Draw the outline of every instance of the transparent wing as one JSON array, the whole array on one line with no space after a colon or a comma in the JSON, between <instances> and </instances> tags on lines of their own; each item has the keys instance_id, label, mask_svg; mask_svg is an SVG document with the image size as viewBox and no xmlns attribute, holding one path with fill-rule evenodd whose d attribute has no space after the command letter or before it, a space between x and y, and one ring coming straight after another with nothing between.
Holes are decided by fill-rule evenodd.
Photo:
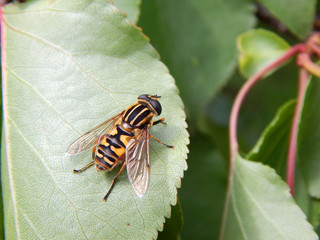
<instances>
[{"instance_id":1,"label":"transparent wing","mask_svg":"<svg viewBox=\"0 0 320 240\"><path fill-rule=\"evenodd\" d=\"M100 138L102 135L106 134L119 119L122 115L123 111L117 115L109 119L105 122L99 125L93 129L81 136L74 142L70 145L66 151L67 156L68 155L74 155L78 154L87 149L93 146L96 140Z\"/></svg>"},{"instance_id":2,"label":"transparent wing","mask_svg":"<svg viewBox=\"0 0 320 240\"><path fill-rule=\"evenodd\" d=\"M141 134L135 139L130 140L127 146L126 151L126 162L127 174L132 186L134 190L138 196L143 196L146 192L148 188L150 175L150 169L149 152L150 154L149 145L149 129L147 128L141 130Z\"/></svg>"}]
</instances>

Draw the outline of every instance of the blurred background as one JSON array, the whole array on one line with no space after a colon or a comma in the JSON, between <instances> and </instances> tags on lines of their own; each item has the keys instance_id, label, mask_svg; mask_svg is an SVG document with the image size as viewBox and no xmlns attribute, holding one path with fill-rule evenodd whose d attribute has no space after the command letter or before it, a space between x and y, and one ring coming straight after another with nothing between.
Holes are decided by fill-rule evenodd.
<instances>
[{"instance_id":1,"label":"blurred background","mask_svg":"<svg viewBox=\"0 0 320 240\"><path fill-rule=\"evenodd\" d=\"M188 168L182 181L182 187L179 191L179 198L182 209L184 222L181 239L218 239L227 182L228 160L228 126L230 110L234 99L239 89L246 79L239 74L237 67L238 55L236 40L239 35L254 28L262 28L270 30L284 38L292 45L300 40L293 35L262 6L251 1L191 0L182 1L160 0L142 1L141 8L141 14L137 25L142 28L143 33L150 38L151 43L159 53L161 60L166 64L175 80L185 105L190 139L188 161ZM253 147L266 125L271 121L279 107L288 100L295 98L297 89L297 72L295 64L291 62L272 75L257 84L246 99L244 105L241 110L238 128L240 151L246 153Z\"/></svg>"}]
</instances>

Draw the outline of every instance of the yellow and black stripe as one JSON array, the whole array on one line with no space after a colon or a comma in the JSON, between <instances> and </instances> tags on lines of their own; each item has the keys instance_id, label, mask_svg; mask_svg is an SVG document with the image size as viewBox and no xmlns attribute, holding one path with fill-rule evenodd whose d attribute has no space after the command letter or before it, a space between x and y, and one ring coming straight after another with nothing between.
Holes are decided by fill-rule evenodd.
<instances>
[{"instance_id":1,"label":"yellow and black stripe","mask_svg":"<svg viewBox=\"0 0 320 240\"><path fill-rule=\"evenodd\" d=\"M152 118L155 116L160 115L161 111L161 106L157 99L161 96L155 95L140 95L138 98L138 102L130 106L122 113L122 117L121 121L117 122L113 128L109 133L105 135L101 141L98 146L93 148L93 158L96 164L96 169L100 171L107 170L111 170L123 162L125 155L126 147L128 143L134 136L134 130L138 128L140 129L152 126Z\"/></svg>"},{"instance_id":2,"label":"yellow and black stripe","mask_svg":"<svg viewBox=\"0 0 320 240\"><path fill-rule=\"evenodd\" d=\"M161 114L162 108L158 100L161 96L144 94L138 97L138 101L120 113L109 119L80 137L68 148L67 153L72 155L77 154L87 149L94 141L94 146L92 150L93 161L92 161L84 167L78 170L72 170L76 173L79 173L94 165L98 171L102 171L111 170L122 163L127 159L116 176L115 176L107 193L103 199L106 201L114 185L116 180L123 170L127 167L129 179L134 189L139 196L144 195L148 187L149 175L149 143L146 139L151 138L168 147L172 148L174 147L163 143L148 132L150 127L159 123L164 123L164 117L154 122L152 118ZM129 142L131 142L129 147ZM141 154L136 154L138 152Z\"/></svg>"},{"instance_id":3,"label":"yellow and black stripe","mask_svg":"<svg viewBox=\"0 0 320 240\"><path fill-rule=\"evenodd\" d=\"M96 168L101 171L106 170L110 170L119 165L119 161L124 157L126 145L132 138L134 136L132 131L126 131L122 129L120 125L116 125L112 132L103 139L98 146L96 150L95 146L93 149L93 157L96 163Z\"/></svg>"},{"instance_id":4,"label":"yellow and black stripe","mask_svg":"<svg viewBox=\"0 0 320 240\"><path fill-rule=\"evenodd\" d=\"M148 124L149 124L150 120L154 115L147 106L137 103L138 104L131 105L125 112L123 116L123 121L129 124L131 127L136 128L142 128Z\"/></svg>"}]
</instances>

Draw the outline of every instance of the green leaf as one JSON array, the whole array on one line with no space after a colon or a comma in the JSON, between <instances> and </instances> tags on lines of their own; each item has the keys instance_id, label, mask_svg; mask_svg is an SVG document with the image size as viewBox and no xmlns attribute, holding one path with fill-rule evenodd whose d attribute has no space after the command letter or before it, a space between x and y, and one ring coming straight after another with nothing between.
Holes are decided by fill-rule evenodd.
<instances>
[{"instance_id":1,"label":"green leaf","mask_svg":"<svg viewBox=\"0 0 320 240\"><path fill-rule=\"evenodd\" d=\"M274 118L264 131L255 146L247 156L246 158L251 160L258 161L268 165L277 170L278 174L285 178L286 174L287 153L288 149L291 126L296 104L296 100L291 100L283 105L279 110Z\"/></svg>"},{"instance_id":2,"label":"green leaf","mask_svg":"<svg viewBox=\"0 0 320 240\"><path fill-rule=\"evenodd\" d=\"M297 204L305 214L306 215L309 222L315 227L315 225L312 218L310 218L310 217L312 210L312 206L311 208L312 202L310 196L308 193L308 191L306 185L302 176L299 168L297 167L295 171L295 179L294 184L295 182L294 191L294 198Z\"/></svg>"},{"instance_id":3,"label":"green leaf","mask_svg":"<svg viewBox=\"0 0 320 240\"><path fill-rule=\"evenodd\" d=\"M6 160L6 151L5 138L2 138L1 164L1 185L3 205L3 213L5 218L3 219L5 232L4 231L5 238L3 239L18 239L17 234L15 230L15 221L14 223L15 218L14 217L16 214L14 207L14 200L11 196L10 181L9 176L10 178L9 172L8 163ZM7 216L12 216L10 217L5 217ZM10 194L5 194L5 193L9 193Z\"/></svg>"},{"instance_id":4,"label":"green leaf","mask_svg":"<svg viewBox=\"0 0 320 240\"><path fill-rule=\"evenodd\" d=\"M243 34L238 37L237 41L238 49L240 53L239 58L239 64L240 70L243 75L248 78L281 56L290 47L288 43L277 35L272 32L266 30L260 29L252 30Z\"/></svg>"},{"instance_id":5,"label":"green leaf","mask_svg":"<svg viewBox=\"0 0 320 240\"><path fill-rule=\"evenodd\" d=\"M181 1L163 0L151 1L147 0L142 2L142 10L139 24L150 39L152 43L159 52L163 60L168 66L172 74L176 80L191 120L196 120L210 98L223 86L234 71L236 67L237 52L236 47L236 37L241 33L253 27L255 23L254 10L252 3L248 1L231 0L227 1L214 0L210 1L204 0L191 0Z\"/></svg>"},{"instance_id":6,"label":"green leaf","mask_svg":"<svg viewBox=\"0 0 320 240\"><path fill-rule=\"evenodd\" d=\"M292 84L292 79L296 79L298 74L297 68L295 63L292 60L291 62L268 77L264 80L255 85L254 90L247 95L245 103L241 108L238 123L238 139L241 151L246 153L250 151L260 137L261 133L272 120L279 107L280 106L291 99L297 93L296 84ZM229 145L228 130L229 118L233 100L235 91L240 88L244 80L239 74L235 74L230 80L228 84L215 98L211 100L206 109L207 115L205 121L201 121L201 131L205 134L213 141L221 153L228 159L229 152L228 143Z\"/></svg>"},{"instance_id":7,"label":"green leaf","mask_svg":"<svg viewBox=\"0 0 320 240\"><path fill-rule=\"evenodd\" d=\"M228 208L224 231L224 240L231 239L235 239L239 240L244 239L267 240L276 240L288 239L293 240L310 239L318 239L310 224L306 221L303 213L295 203L289 192L289 188L272 169L259 163L249 161L242 158L238 155L235 160L235 165L232 185L227 207Z\"/></svg>"},{"instance_id":8,"label":"green leaf","mask_svg":"<svg viewBox=\"0 0 320 240\"><path fill-rule=\"evenodd\" d=\"M320 221L319 217L320 213L320 203L319 199L311 198L310 201L310 213L309 211L310 217L310 221L314 226L315 230L320 237Z\"/></svg>"},{"instance_id":9,"label":"green leaf","mask_svg":"<svg viewBox=\"0 0 320 240\"><path fill-rule=\"evenodd\" d=\"M140 8L141 0L114 0L114 3L116 7L123 11L127 14L127 18L133 23L136 24L138 21L140 13Z\"/></svg>"},{"instance_id":10,"label":"green leaf","mask_svg":"<svg viewBox=\"0 0 320 240\"><path fill-rule=\"evenodd\" d=\"M3 112L1 109L0 118L0 123L1 129L0 127L1 145L0 143L1 157L2 159L5 158L5 154L6 154L4 149L5 149L4 135L3 128ZM0 239L4 239L4 215L3 210L4 212L3 205L3 198L1 193L0 196ZM2 105L2 81L1 84L0 99L1 107ZM0 177L0 179L1 184L0 187L0 191L2 194L2 186L3 182L2 181ZM0 171L0 176L1 178L1 173Z\"/></svg>"},{"instance_id":11,"label":"green leaf","mask_svg":"<svg viewBox=\"0 0 320 240\"><path fill-rule=\"evenodd\" d=\"M178 200L176 205L172 207L171 212L171 214L170 218L166 219L163 232L159 232L158 239L159 240L180 240L180 235L183 225L183 217L181 205L179 199Z\"/></svg>"},{"instance_id":12,"label":"green leaf","mask_svg":"<svg viewBox=\"0 0 320 240\"><path fill-rule=\"evenodd\" d=\"M298 151L299 165L309 191L310 195L317 198L320 198L320 177L319 173L320 169L320 124L319 126L320 119L319 104L320 98L319 94L320 88L320 82L318 78L313 78L308 85L304 101L299 125L298 142Z\"/></svg>"},{"instance_id":13,"label":"green leaf","mask_svg":"<svg viewBox=\"0 0 320 240\"><path fill-rule=\"evenodd\" d=\"M311 223L315 230L318 235L319 237L320 235L320 217L319 219L320 213L320 200L312 197L310 197L308 190L308 189L305 183L298 168L296 171L295 176L295 193L294 197L297 203L307 216L309 222Z\"/></svg>"},{"instance_id":14,"label":"green leaf","mask_svg":"<svg viewBox=\"0 0 320 240\"><path fill-rule=\"evenodd\" d=\"M315 16L316 4L316 0L300 1L302 0L260 0L261 3L278 19L285 25L289 28L289 30L301 39L305 39L312 31L313 21Z\"/></svg>"},{"instance_id":15,"label":"green leaf","mask_svg":"<svg viewBox=\"0 0 320 240\"><path fill-rule=\"evenodd\" d=\"M156 53L140 30L128 22L123 13L104 0L84 1L57 1L46 0L28 2L20 5L10 4L3 8L2 24L4 63L3 68L5 125L7 158L2 161L4 187L3 191L5 213L6 239L156 239L158 230L162 230L164 219L170 215L170 205L176 204L177 192L184 171L187 167L185 160L187 152L188 137L183 106L173 79L169 74L167 68L160 62ZM80 174L73 174L71 169L79 169L91 161L91 151L72 157L65 157L65 150L78 137L102 122L117 114L136 101L137 97L145 93L161 95L162 116L166 118L167 125L158 125L151 128L151 133L162 141L176 147L170 150L150 139L150 154L151 172L149 189L145 196L139 198L133 190L125 173L120 176L106 204L102 199L119 169L111 172L97 172L93 167Z\"/></svg>"},{"instance_id":16,"label":"green leaf","mask_svg":"<svg viewBox=\"0 0 320 240\"><path fill-rule=\"evenodd\" d=\"M4 239L4 211L8 210L6 209L4 209L3 206L3 199L4 201L2 194L0 195L0 239ZM6 153L5 148L6 150L5 143L4 135L3 131L1 131L1 151L1 159L6 159ZM2 193L4 186L6 186L4 181L1 178L1 186L0 188L1 192ZM3 174L1 171L1 175ZM2 127L0 128L2 129ZM2 172L2 169L1 170Z\"/></svg>"},{"instance_id":17,"label":"green leaf","mask_svg":"<svg viewBox=\"0 0 320 240\"><path fill-rule=\"evenodd\" d=\"M312 225L316 233L320 236L319 233L320 228L319 230L320 218L319 220L320 212L320 203L319 199L314 198L309 195L308 189L304 180L301 174L301 170L297 164L295 174L295 175L294 198L297 203L301 209L306 215L308 220Z\"/></svg>"},{"instance_id":18,"label":"green leaf","mask_svg":"<svg viewBox=\"0 0 320 240\"><path fill-rule=\"evenodd\" d=\"M226 163L217 150L215 150L209 140L202 135L194 134L190 142L190 153L188 157L188 163L189 169L186 173L183 182L183 188L179 192L179 198L183 207L184 221L184 227L181 236L183 240L206 239L218 239L225 197L225 193L227 178L227 167Z\"/></svg>"}]
</instances>

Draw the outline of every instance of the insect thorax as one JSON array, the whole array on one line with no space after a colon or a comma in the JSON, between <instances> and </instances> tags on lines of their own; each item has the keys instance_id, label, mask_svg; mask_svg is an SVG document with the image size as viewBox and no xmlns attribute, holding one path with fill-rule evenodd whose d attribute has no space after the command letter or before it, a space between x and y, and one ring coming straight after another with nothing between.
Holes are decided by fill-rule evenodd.
<instances>
[{"instance_id":1,"label":"insect thorax","mask_svg":"<svg viewBox=\"0 0 320 240\"><path fill-rule=\"evenodd\" d=\"M142 128L146 126L151 122L152 118L155 114L150 110L148 106L145 105L140 103L137 103L132 105L126 109L123 115L123 120L124 124L128 124L130 127L135 128Z\"/></svg>"}]
</instances>

